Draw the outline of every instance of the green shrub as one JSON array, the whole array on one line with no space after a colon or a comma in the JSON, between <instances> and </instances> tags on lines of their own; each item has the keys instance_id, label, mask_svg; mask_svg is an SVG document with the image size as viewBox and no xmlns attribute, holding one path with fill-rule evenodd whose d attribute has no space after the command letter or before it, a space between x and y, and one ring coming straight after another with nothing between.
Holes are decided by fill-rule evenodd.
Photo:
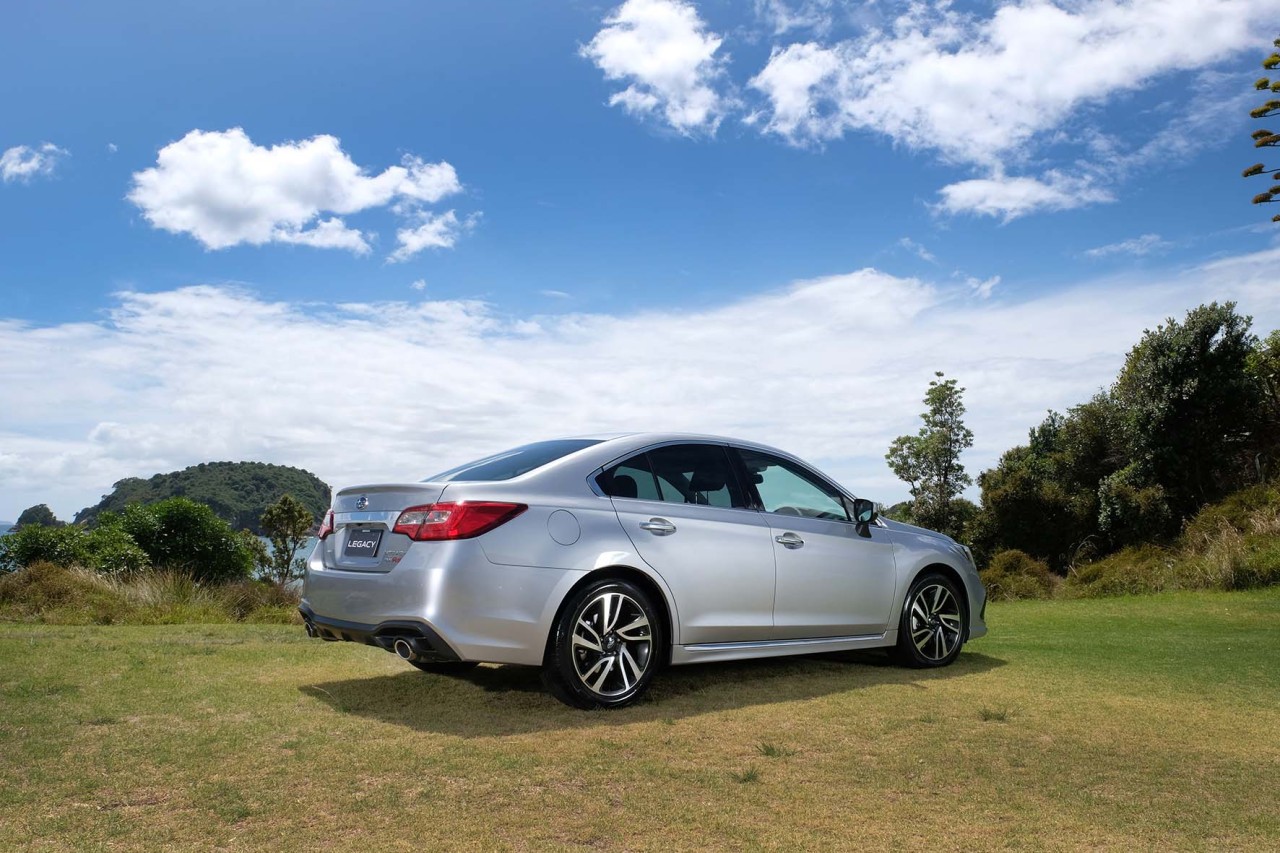
<instances>
[{"instance_id":1,"label":"green shrub","mask_svg":"<svg viewBox=\"0 0 1280 853\"><path fill-rule=\"evenodd\" d=\"M34 525L21 528L0 538L0 567L5 571L11 571L40 562L45 562L64 567L86 563L88 554L85 530L78 527L55 527Z\"/></svg>"},{"instance_id":2,"label":"green shrub","mask_svg":"<svg viewBox=\"0 0 1280 853\"><path fill-rule=\"evenodd\" d=\"M207 506L185 498L172 498L147 505L131 504L118 516L100 521L102 526L113 527L117 525L132 537L156 567L188 573L197 581L222 582L248 577L253 567L253 556L236 533Z\"/></svg>"},{"instance_id":3,"label":"green shrub","mask_svg":"<svg viewBox=\"0 0 1280 853\"><path fill-rule=\"evenodd\" d=\"M112 576L120 576L141 572L150 566L149 557L127 532L117 527L99 527L87 532L85 539L86 554L82 564L100 574Z\"/></svg>"},{"instance_id":4,"label":"green shrub","mask_svg":"<svg viewBox=\"0 0 1280 853\"><path fill-rule=\"evenodd\" d=\"M43 562L63 567L82 566L104 574L116 575L140 571L150 565L147 556L127 533L117 528L101 528L90 531L78 526L49 527L36 525L25 527L0 538L0 570L9 571Z\"/></svg>"},{"instance_id":5,"label":"green shrub","mask_svg":"<svg viewBox=\"0 0 1280 853\"><path fill-rule=\"evenodd\" d=\"M1051 597L1058 581L1043 561L1037 560L1024 552L1016 549L1008 549L996 554L986 569L980 573L991 600L1008 600L1034 598L1046 598Z\"/></svg>"}]
</instances>

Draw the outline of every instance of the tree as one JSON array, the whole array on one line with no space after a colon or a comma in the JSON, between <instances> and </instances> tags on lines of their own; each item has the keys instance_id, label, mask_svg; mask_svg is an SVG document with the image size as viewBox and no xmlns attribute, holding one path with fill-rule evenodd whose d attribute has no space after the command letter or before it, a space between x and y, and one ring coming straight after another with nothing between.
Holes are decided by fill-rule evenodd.
<instances>
[{"instance_id":1,"label":"tree","mask_svg":"<svg viewBox=\"0 0 1280 853\"><path fill-rule=\"evenodd\" d=\"M895 474L909 485L912 501L912 517L921 525L959 537L963 525L962 508L957 499L972 481L960 461L960 454L973 445L973 433L964 424L963 388L958 387L956 379L944 379L943 372L937 372L924 397L928 410L921 415L924 424L917 434L898 436L891 444L886 459Z\"/></svg>"},{"instance_id":2,"label":"tree","mask_svg":"<svg viewBox=\"0 0 1280 853\"><path fill-rule=\"evenodd\" d=\"M14 526L14 530L33 525L53 527L63 526L63 522L59 521L47 504L42 503L28 508L22 512Z\"/></svg>"},{"instance_id":3,"label":"tree","mask_svg":"<svg viewBox=\"0 0 1280 853\"><path fill-rule=\"evenodd\" d=\"M1235 313L1235 303L1213 303L1191 310L1181 324L1170 317L1165 324L1147 332L1129 354L1111 393L1118 407L1130 464L1122 479L1123 491L1138 492L1147 487L1161 487L1168 502L1169 530L1203 506L1252 479L1243 462L1258 423L1261 398L1259 385L1250 377L1247 366L1258 341L1250 332L1251 318Z\"/></svg>"},{"instance_id":4,"label":"tree","mask_svg":"<svg viewBox=\"0 0 1280 853\"><path fill-rule=\"evenodd\" d=\"M304 561L294 558L309 536L316 520L311 511L299 501L286 493L275 503L267 507L262 513L261 524L272 544L272 552L266 573L267 578L282 586L293 578L301 575Z\"/></svg>"},{"instance_id":5,"label":"tree","mask_svg":"<svg viewBox=\"0 0 1280 853\"><path fill-rule=\"evenodd\" d=\"M1250 112L1251 117L1258 119L1274 118L1280 115L1280 101L1272 97ZM1256 148L1280 146L1280 136L1267 129L1260 129L1251 134ZM1280 200L1280 183L1274 185L1268 190L1253 197L1252 204L1272 203ZM1255 90L1280 94L1280 81L1273 82L1264 75L1255 81ZM1256 163L1243 171L1242 175L1246 178L1258 175L1267 175L1280 172L1280 168L1266 169L1264 163ZM1262 63L1265 70L1273 70L1280 66L1280 53L1273 51ZM1275 39L1272 46L1280 50L1280 39ZM1272 222L1280 222L1280 213L1272 217ZM1270 180L1280 181L1280 175Z\"/></svg>"}]
</instances>

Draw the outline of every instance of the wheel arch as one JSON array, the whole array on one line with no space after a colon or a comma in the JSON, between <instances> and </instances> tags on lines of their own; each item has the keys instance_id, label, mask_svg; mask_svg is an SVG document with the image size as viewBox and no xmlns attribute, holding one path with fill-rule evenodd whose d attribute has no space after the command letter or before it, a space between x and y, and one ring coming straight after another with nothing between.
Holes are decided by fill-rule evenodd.
<instances>
[{"instance_id":1,"label":"wheel arch","mask_svg":"<svg viewBox=\"0 0 1280 853\"><path fill-rule=\"evenodd\" d=\"M545 639L543 660L544 665L550 662L556 628L567 604L576 593L587 585L603 580L616 579L634 583L647 593L658 609L662 622L665 642L658 661L661 666L669 666L674 642L674 621L671 607L664 590L652 577L643 571L627 565L612 565L596 569L586 574L569 588L562 597L552 619Z\"/></svg>"}]
</instances>

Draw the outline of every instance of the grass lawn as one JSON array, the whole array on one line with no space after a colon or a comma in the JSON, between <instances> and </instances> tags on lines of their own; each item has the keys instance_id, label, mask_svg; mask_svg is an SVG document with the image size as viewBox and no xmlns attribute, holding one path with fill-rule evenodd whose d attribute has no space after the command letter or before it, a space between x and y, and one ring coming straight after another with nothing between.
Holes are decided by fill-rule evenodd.
<instances>
[{"instance_id":1,"label":"grass lawn","mask_svg":"<svg viewBox=\"0 0 1280 853\"><path fill-rule=\"evenodd\" d=\"M589 848L616 849L1078 849L1083 848L1280 849L1280 588L1244 593L1182 593L1117 599L994 604L987 610L991 631L942 672L900 671L873 654L676 668L660 675L647 702L618 712L575 712L542 692L535 671L485 666L461 679L425 675L376 648L305 640L300 626L63 627L0 623L0 849L312 849L365 850Z\"/></svg>"}]
</instances>

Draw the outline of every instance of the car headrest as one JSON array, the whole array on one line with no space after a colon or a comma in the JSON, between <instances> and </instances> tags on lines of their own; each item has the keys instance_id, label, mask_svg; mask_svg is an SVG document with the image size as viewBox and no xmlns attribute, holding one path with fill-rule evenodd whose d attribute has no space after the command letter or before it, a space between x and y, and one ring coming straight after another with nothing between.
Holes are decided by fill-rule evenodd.
<instances>
[{"instance_id":1,"label":"car headrest","mask_svg":"<svg viewBox=\"0 0 1280 853\"><path fill-rule=\"evenodd\" d=\"M638 498L638 485L636 480L630 475L623 474L614 476L611 481L610 488L610 495L625 498Z\"/></svg>"}]
</instances>

